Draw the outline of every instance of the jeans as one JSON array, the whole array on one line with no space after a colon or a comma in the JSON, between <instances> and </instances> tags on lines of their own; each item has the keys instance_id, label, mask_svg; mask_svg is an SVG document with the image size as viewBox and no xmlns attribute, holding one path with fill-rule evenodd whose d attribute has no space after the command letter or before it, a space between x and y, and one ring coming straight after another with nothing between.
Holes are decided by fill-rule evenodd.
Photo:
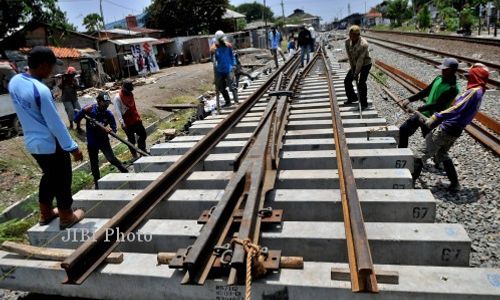
<instances>
[{"instance_id":1,"label":"jeans","mask_svg":"<svg viewBox=\"0 0 500 300\"><path fill-rule=\"evenodd\" d=\"M75 110L79 110L82 108L77 100L72 100L74 101L64 101L62 102L63 104L70 123L72 123L74 122Z\"/></svg>"},{"instance_id":2,"label":"jeans","mask_svg":"<svg viewBox=\"0 0 500 300\"><path fill-rule=\"evenodd\" d=\"M366 82L372 65L370 64L362 67L359 76L358 87L357 85L359 95L359 99L362 107L367 107L368 103L367 102L367 87ZM348 98L347 102L354 102L358 100L355 92L353 86L352 82L354 79L354 72L351 68L347 74L344 80L345 89L347 98Z\"/></svg>"},{"instance_id":3,"label":"jeans","mask_svg":"<svg viewBox=\"0 0 500 300\"><path fill-rule=\"evenodd\" d=\"M99 164L99 160L98 156L100 150L108 161L108 162L115 166L120 172L124 173L128 173L128 171L116 157L113 152L109 140L105 141L102 141L100 145L88 145L88 150L90 162L91 170L95 184L100 178Z\"/></svg>"},{"instance_id":4,"label":"jeans","mask_svg":"<svg viewBox=\"0 0 500 300\"><path fill-rule=\"evenodd\" d=\"M310 60L310 45L305 45L300 47L301 49L301 66L304 66L304 58L305 56L308 64Z\"/></svg>"},{"instance_id":5,"label":"jeans","mask_svg":"<svg viewBox=\"0 0 500 300\"><path fill-rule=\"evenodd\" d=\"M54 197L56 198L58 209L70 209L72 205L73 201L71 188L72 182L72 168L70 154L57 145L55 154L32 154L43 172L39 187L39 202L51 205Z\"/></svg>"},{"instance_id":6,"label":"jeans","mask_svg":"<svg viewBox=\"0 0 500 300\"><path fill-rule=\"evenodd\" d=\"M137 144L138 148L146 152L146 142L147 134L145 129L142 123L142 121L139 122L133 125L128 125L125 130L125 132L127 136L128 141L132 144L136 145L136 133L138 137L137 142ZM134 157L137 156L137 151L130 147L129 148L131 152Z\"/></svg>"},{"instance_id":7,"label":"jeans","mask_svg":"<svg viewBox=\"0 0 500 300\"><path fill-rule=\"evenodd\" d=\"M419 118L416 114L414 114L400 126L399 131L399 141L398 148L408 148L408 141L410 136L412 136L420 127L423 137L424 137L431 131L428 127L421 123L420 119Z\"/></svg>"}]
</instances>

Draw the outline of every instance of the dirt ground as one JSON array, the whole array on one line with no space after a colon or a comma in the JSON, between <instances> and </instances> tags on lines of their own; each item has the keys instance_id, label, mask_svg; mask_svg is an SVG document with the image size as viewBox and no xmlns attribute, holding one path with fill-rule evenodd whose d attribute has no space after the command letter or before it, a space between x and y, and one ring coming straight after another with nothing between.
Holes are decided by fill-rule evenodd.
<instances>
[{"instance_id":1,"label":"dirt ground","mask_svg":"<svg viewBox=\"0 0 500 300\"><path fill-rule=\"evenodd\" d=\"M209 90L213 90L213 71L211 63L205 63L164 69L151 76L157 79L155 83L137 86L134 91L138 109L142 114L145 125L153 122L159 118L167 116L169 112L159 110L152 107L155 105L168 103L180 97L196 99L199 95ZM37 191L39 179L41 175L40 170L32 156L25 149L24 142L22 136L12 139L0 141L0 210L1 210ZM59 113L67 125L68 121L60 102L58 104ZM86 157L84 138L80 137L76 139L80 145ZM71 134L76 135L73 130ZM82 106L88 103L81 103Z\"/></svg>"}]
</instances>

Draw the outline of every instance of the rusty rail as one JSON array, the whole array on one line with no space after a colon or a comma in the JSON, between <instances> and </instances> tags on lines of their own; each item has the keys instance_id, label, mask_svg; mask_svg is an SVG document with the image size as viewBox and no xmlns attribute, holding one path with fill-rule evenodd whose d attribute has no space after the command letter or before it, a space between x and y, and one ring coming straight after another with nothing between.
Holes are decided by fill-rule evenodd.
<instances>
[{"instance_id":1,"label":"rusty rail","mask_svg":"<svg viewBox=\"0 0 500 300\"><path fill-rule=\"evenodd\" d=\"M261 98L268 90L287 65L283 65L253 94L232 112L193 147L146 188L124 207L100 229L96 232L93 238L86 241L73 252L71 256L62 262L61 266L65 269L67 277L63 283L70 284L81 284L106 258L118 245L119 241L117 235L118 231L127 234L133 231L154 209L162 201L166 201L175 190L178 184L188 176L199 162L229 133ZM117 229L112 236L106 236L107 229Z\"/></svg>"},{"instance_id":2,"label":"rusty rail","mask_svg":"<svg viewBox=\"0 0 500 300\"><path fill-rule=\"evenodd\" d=\"M410 52L400 48L390 46L387 43L395 44L396 45L427 52L446 57L454 57L460 60L465 61L471 64L478 62L485 64L485 65L496 69L500 69L500 65L485 61L475 60L466 57L460 56L445 52L430 49L412 45L402 43L378 38L370 37L365 38L372 43L391 50L417 59L428 63L434 65L438 65L441 63L430 58ZM489 78L487 83L491 86L495 88L500 88L500 81L490 78ZM461 69L459 68L457 72L463 74L467 72L467 70Z\"/></svg>"},{"instance_id":3,"label":"rusty rail","mask_svg":"<svg viewBox=\"0 0 500 300\"><path fill-rule=\"evenodd\" d=\"M330 103L332 114L333 132L335 144L343 212L351 280L351 288L353 292L369 292L378 293L378 288L377 279L374 270L370 248L364 224L363 214L360 204L350 156L342 123L341 116L333 85L332 72L329 65L329 61L323 51L321 54L321 60L325 65L325 71L327 75Z\"/></svg>"},{"instance_id":4,"label":"rusty rail","mask_svg":"<svg viewBox=\"0 0 500 300\"><path fill-rule=\"evenodd\" d=\"M500 155L500 143L499 138L487 130L492 130L495 134L500 134L500 123L484 113L478 112L475 117L474 122L467 126L465 130L467 133L479 142L494 152L497 156ZM375 60L375 65L387 75L402 85L412 93L416 93L425 88L427 84L408 74L379 60ZM396 101L397 101L397 97L393 93L388 95Z\"/></svg>"}]
</instances>

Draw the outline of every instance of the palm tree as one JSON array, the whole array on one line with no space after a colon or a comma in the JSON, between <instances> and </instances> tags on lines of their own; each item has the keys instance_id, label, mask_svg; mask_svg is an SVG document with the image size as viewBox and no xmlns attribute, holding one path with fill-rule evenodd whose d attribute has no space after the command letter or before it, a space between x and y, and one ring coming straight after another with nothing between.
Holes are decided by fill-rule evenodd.
<instances>
[{"instance_id":1,"label":"palm tree","mask_svg":"<svg viewBox=\"0 0 500 300\"><path fill-rule=\"evenodd\" d=\"M84 17L83 22L83 24L87 30L87 31L92 32L96 32L103 28L104 26L103 21L100 15L96 13L91 13Z\"/></svg>"}]
</instances>

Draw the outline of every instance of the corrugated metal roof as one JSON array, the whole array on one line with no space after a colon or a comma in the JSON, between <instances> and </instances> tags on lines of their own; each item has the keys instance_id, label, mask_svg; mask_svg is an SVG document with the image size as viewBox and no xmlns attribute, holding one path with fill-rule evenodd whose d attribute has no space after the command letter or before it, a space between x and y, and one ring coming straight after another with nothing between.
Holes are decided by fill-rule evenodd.
<instances>
[{"instance_id":1,"label":"corrugated metal roof","mask_svg":"<svg viewBox=\"0 0 500 300\"><path fill-rule=\"evenodd\" d=\"M158 39L147 37L142 37L144 38L139 38L123 39L113 40L109 40L110 42L119 45L125 45L138 44L146 42L151 42L153 43L158 41Z\"/></svg>"},{"instance_id":2,"label":"corrugated metal roof","mask_svg":"<svg viewBox=\"0 0 500 300\"><path fill-rule=\"evenodd\" d=\"M234 19L245 18L246 16L242 14L232 10L228 9L227 8L223 16L222 15L222 19Z\"/></svg>"},{"instance_id":3,"label":"corrugated metal roof","mask_svg":"<svg viewBox=\"0 0 500 300\"><path fill-rule=\"evenodd\" d=\"M123 35L131 35L131 36L140 34L141 33L131 30L123 29L119 28L115 28L113 29L104 30L100 31L103 33L107 33Z\"/></svg>"}]
</instances>

